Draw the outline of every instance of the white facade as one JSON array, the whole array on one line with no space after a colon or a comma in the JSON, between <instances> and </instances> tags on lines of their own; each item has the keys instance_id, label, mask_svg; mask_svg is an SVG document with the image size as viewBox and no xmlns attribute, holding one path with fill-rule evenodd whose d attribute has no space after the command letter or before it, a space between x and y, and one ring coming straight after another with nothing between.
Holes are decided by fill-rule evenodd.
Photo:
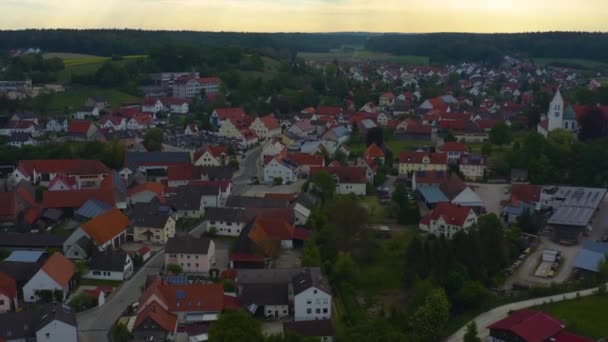
<instances>
[{"instance_id":1,"label":"white facade","mask_svg":"<svg viewBox=\"0 0 608 342\"><path fill-rule=\"evenodd\" d=\"M340 194L344 195L352 193L356 195L366 195L366 184L362 183L338 183L336 189L338 194Z\"/></svg>"},{"instance_id":2,"label":"white facade","mask_svg":"<svg viewBox=\"0 0 608 342\"><path fill-rule=\"evenodd\" d=\"M68 124L67 120L60 120L52 119L47 122L46 127L46 131L53 132L67 132L68 128Z\"/></svg>"},{"instance_id":3,"label":"white facade","mask_svg":"<svg viewBox=\"0 0 608 342\"><path fill-rule=\"evenodd\" d=\"M53 320L43 327L39 329L36 333L36 341L41 342L77 342L77 327L68 324L62 321L57 320Z\"/></svg>"},{"instance_id":4,"label":"white facade","mask_svg":"<svg viewBox=\"0 0 608 342\"><path fill-rule=\"evenodd\" d=\"M444 235L446 238L451 239L458 231L465 230L470 227L474 225L477 221L477 217L473 210L471 210L464 223L462 226L449 224L445 221L443 217L440 217L436 220L431 220L428 225L420 223L419 228L423 231L427 232L436 236L440 236Z\"/></svg>"},{"instance_id":5,"label":"white facade","mask_svg":"<svg viewBox=\"0 0 608 342\"><path fill-rule=\"evenodd\" d=\"M483 178L487 167L484 163L484 165L460 164L459 167L460 170L463 174L467 180L479 180Z\"/></svg>"},{"instance_id":6,"label":"white facade","mask_svg":"<svg viewBox=\"0 0 608 342\"><path fill-rule=\"evenodd\" d=\"M272 182L275 178L279 177L283 179L283 182L291 181L292 182L296 180L295 170L279 162L275 159L274 159L264 167L264 182Z\"/></svg>"},{"instance_id":7,"label":"white facade","mask_svg":"<svg viewBox=\"0 0 608 342\"><path fill-rule=\"evenodd\" d=\"M163 111L164 109L164 105L158 98L154 104L142 105L142 112L151 113L158 113Z\"/></svg>"},{"instance_id":8,"label":"white facade","mask_svg":"<svg viewBox=\"0 0 608 342\"><path fill-rule=\"evenodd\" d=\"M208 151L207 151L199 157L195 162L194 165L199 166L222 166L221 161L216 158Z\"/></svg>"},{"instance_id":9,"label":"white facade","mask_svg":"<svg viewBox=\"0 0 608 342\"><path fill-rule=\"evenodd\" d=\"M90 111L79 111L73 114L73 118L82 120L87 118L90 117L95 117L95 118L99 117L99 111L97 107L92 107L94 108Z\"/></svg>"},{"instance_id":10,"label":"white facade","mask_svg":"<svg viewBox=\"0 0 608 342\"><path fill-rule=\"evenodd\" d=\"M62 290L64 294L64 299L66 295L68 290L66 287L65 289L53 279L42 270L40 270L23 286L23 294L24 302L32 303L38 301L39 297L36 295L36 291L41 290Z\"/></svg>"},{"instance_id":11,"label":"white facade","mask_svg":"<svg viewBox=\"0 0 608 342\"><path fill-rule=\"evenodd\" d=\"M89 279L105 280L122 281L129 279L133 273L134 266L131 258L127 253L124 265L123 271L113 271L97 270L91 269L82 277Z\"/></svg>"},{"instance_id":12,"label":"white facade","mask_svg":"<svg viewBox=\"0 0 608 342\"><path fill-rule=\"evenodd\" d=\"M278 318L284 318L289 316L289 306L287 305L265 305L264 308L264 313L265 317Z\"/></svg>"},{"instance_id":13,"label":"white facade","mask_svg":"<svg viewBox=\"0 0 608 342\"><path fill-rule=\"evenodd\" d=\"M206 232L211 228L215 228L217 235L224 236L238 237L246 224L243 222L216 221L205 221Z\"/></svg>"},{"instance_id":14,"label":"white facade","mask_svg":"<svg viewBox=\"0 0 608 342\"><path fill-rule=\"evenodd\" d=\"M317 320L324 319L331 319L332 311L332 296L322 290L315 287L311 287L306 290L294 296L294 320L297 321Z\"/></svg>"},{"instance_id":15,"label":"white facade","mask_svg":"<svg viewBox=\"0 0 608 342\"><path fill-rule=\"evenodd\" d=\"M556 129L563 129L571 131L574 133L578 131L578 126L576 118L572 108L568 108L568 112L566 112L565 104L560 92L559 88L549 106L549 109L546 118L542 119L537 129L539 133L546 137L548 133Z\"/></svg>"}]
</instances>

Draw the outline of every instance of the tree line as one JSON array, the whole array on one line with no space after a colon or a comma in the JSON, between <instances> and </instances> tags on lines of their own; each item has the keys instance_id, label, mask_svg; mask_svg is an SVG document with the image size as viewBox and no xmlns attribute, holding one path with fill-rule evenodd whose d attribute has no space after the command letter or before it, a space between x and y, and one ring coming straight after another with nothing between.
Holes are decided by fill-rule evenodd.
<instances>
[{"instance_id":1,"label":"tree line","mask_svg":"<svg viewBox=\"0 0 608 342\"><path fill-rule=\"evenodd\" d=\"M512 54L525 57L577 58L601 61L608 59L608 34L597 32L529 32L527 33L505 34L440 33L424 34L387 34L370 37L366 42L366 48L374 51L391 53L399 55L414 55L429 56L433 63L473 61L493 63L501 60L503 55Z\"/></svg>"}]
</instances>

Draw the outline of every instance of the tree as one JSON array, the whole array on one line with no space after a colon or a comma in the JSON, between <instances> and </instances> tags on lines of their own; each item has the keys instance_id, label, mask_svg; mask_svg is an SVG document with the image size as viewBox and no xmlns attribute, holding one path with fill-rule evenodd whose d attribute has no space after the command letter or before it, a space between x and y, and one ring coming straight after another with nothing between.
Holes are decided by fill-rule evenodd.
<instances>
[{"instance_id":1,"label":"tree","mask_svg":"<svg viewBox=\"0 0 608 342\"><path fill-rule=\"evenodd\" d=\"M510 128L503 122L499 122L490 130L489 137L490 141L494 144L499 146L502 150L502 146L511 142L512 138Z\"/></svg>"},{"instance_id":2,"label":"tree","mask_svg":"<svg viewBox=\"0 0 608 342\"><path fill-rule=\"evenodd\" d=\"M231 168L238 169L240 167L240 163L235 159L231 159L228 164L228 166L233 167Z\"/></svg>"},{"instance_id":3,"label":"tree","mask_svg":"<svg viewBox=\"0 0 608 342\"><path fill-rule=\"evenodd\" d=\"M244 311L240 310L236 311L232 310L226 310L211 326L209 330L209 340L215 342L230 342L235 341L252 342L263 341L264 337L262 333L261 324Z\"/></svg>"},{"instance_id":4,"label":"tree","mask_svg":"<svg viewBox=\"0 0 608 342\"><path fill-rule=\"evenodd\" d=\"M181 266L176 264L168 264L166 268L168 272L170 272L176 275L181 274L183 270Z\"/></svg>"},{"instance_id":5,"label":"tree","mask_svg":"<svg viewBox=\"0 0 608 342\"><path fill-rule=\"evenodd\" d=\"M487 143L484 143L481 150L482 154L487 157L491 155L492 151L492 145Z\"/></svg>"},{"instance_id":6,"label":"tree","mask_svg":"<svg viewBox=\"0 0 608 342\"><path fill-rule=\"evenodd\" d=\"M145 134L143 143L148 151L158 151L162 150L163 138L163 130L159 128L152 128L147 130Z\"/></svg>"},{"instance_id":7,"label":"tree","mask_svg":"<svg viewBox=\"0 0 608 342\"><path fill-rule=\"evenodd\" d=\"M122 323L117 323L112 329L112 341L117 342L128 342L133 340L133 336L132 335L129 331L126 325Z\"/></svg>"},{"instance_id":8,"label":"tree","mask_svg":"<svg viewBox=\"0 0 608 342\"><path fill-rule=\"evenodd\" d=\"M332 269L332 275L334 280L339 284L351 284L354 282L356 273L356 266L349 253L340 252L337 257Z\"/></svg>"},{"instance_id":9,"label":"tree","mask_svg":"<svg viewBox=\"0 0 608 342\"><path fill-rule=\"evenodd\" d=\"M322 260L319 248L313 241L309 239L309 240L305 241L304 245L302 249L301 260L301 265L304 267L320 267L322 264Z\"/></svg>"},{"instance_id":10,"label":"tree","mask_svg":"<svg viewBox=\"0 0 608 342\"><path fill-rule=\"evenodd\" d=\"M142 256L138 253L137 253L132 257L134 266L136 269L141 267L143 265L144 261Z\"/></svg>"},{"instance_id":11,"label":"tree","mask_svg":"<svg viewBox=\"0 0 608 342\"><path fill-rule=\"evenodd\" d=\"M367 228L369 217L367 210L361 210L363 209L357 198L353 196L340 196L333 199L329 206L329 222L331 222L330 229L331 240L335 248L339 251L351 251L360 232Z\"/></svg>"},{"instance_id":12,"label":"tree","mask_svg":"<svg viewBox=\"0 0 608 342\"><path fill-rule=\"evenodd\" d=\"M475 321L471 321L467 326L466 332L464 338L464 342L481 342L481 340L478 336L477 326L476 325Z\"/></svg>"},{"instance_id":13,"label":"tree","mask_svg":"<svg viewBox=\"0 0 608 342\"><path fill-rule=\"evenodd\" d=\"M336 181L334 177L327 172L323 171L317 173L312 176L311 181L313 185L313 192L320 196L323 202L327 202L328 200L332 198L335 192L336 185Z\"/></svg>"},{"instance_id":14,"label":"tree","mask_svg":"<svg viewBox=\"0 0 608 342\"><path fill-rule=\"evenodd\" d=\"M450 305L447 297L443 289L437 289L432 292L423 305L414 312L410 321L410 325L418 338L423 341L436 341L441 335L442 331L449 319L450 313Z\"/></svg>"},{"instance_id":15,"label":"tree","mask_svg":"<svg viewBox=\"0 0 608 342\"><path fill-rule=\"evenodd\" d=\"M457 140L452 131L450 129L443 138L444 142L453 142L457 141Z\"/></svg>"}]
</instances>

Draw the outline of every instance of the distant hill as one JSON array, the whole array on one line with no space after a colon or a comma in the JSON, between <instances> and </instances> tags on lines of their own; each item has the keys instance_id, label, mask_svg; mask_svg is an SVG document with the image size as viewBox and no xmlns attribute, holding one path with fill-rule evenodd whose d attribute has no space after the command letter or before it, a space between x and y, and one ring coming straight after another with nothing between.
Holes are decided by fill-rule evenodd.
<instances>
[{"instance_id":1,"label":"distant hill","mask_svg":"<svg viewBox=\"0 0 608 342\"><path fill-rule=\"evenodd\" d=\"M429 56L432 63L438 63L468 61L476 61L495 62L506 54L514 54L522 57L539 58L560 58L604 61L608 60L608 34L591 32L541 32L536 33L494 34L446 33L418 34L388 34L370 37L366 41L365 48L372 51L402 55L410 55Z\"/></svg>"},{"instance_id":2,"label":"distant hill","mask_svg":"<svg viewBox=\"0 0 608 342\"><path fill-rule=\"evenodd\" d=\"M249 33L225 32L170 31L116 30L86 30L50 29L48 30L10 30L0 31L0 50L6 50L18 48L37 47L45 51L57 51L105 56L120 55L132 55L147 54L150 50L170 43L177 44L191 44L203 46L239 46L246 49L257 50L271 56L288 57L294 57L299 52L326 52L333 48L349 45L364 46L366 39L372 34L362 33Z\"/></svg>"}]
</instances>

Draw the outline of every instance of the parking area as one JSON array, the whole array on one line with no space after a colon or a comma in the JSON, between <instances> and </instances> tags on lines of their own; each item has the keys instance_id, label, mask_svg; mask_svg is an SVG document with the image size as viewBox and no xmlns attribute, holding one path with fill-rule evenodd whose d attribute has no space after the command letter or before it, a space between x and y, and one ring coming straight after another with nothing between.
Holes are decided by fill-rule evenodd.
<instances>
[{"instance_id":1,"label":"parking area","mask_svg":"<svg viewBox=\"0 0 608 342\"><path fill-rule=\"evenodd\" d=\"M284 250L277 260L276 260L274 264L275 268L291 268L300 267L301 259L301 249L290 249L288 250Z\"/></svg>"},{"instance_id":2,"label":"parking area","mask_svg":"<svg viewBox=\"0 0 608 342\"><path fill-rule=\"evenodd\" d=\"M243 195L261 197L268 193L280 193L282 194L297 193L301 192L302 187L307 180L300 179L295 182L291 184L271 186L267 185L252 185L246 186L243 190Z\"/></svg>"},{"instance_id":3,"label":"parking area","mask_svg":"<svg viewBox=\"0 0 608 342\"><path fill-rule=\"evenodd\" d=\"M484 204L486 209L488 213L493 213L500 216L502 211L502 207L501 202L509 198L508 185L506 184L495 184L473 183L467 183L471 188L480 198Z\"/></svg>"}]
</instances>

